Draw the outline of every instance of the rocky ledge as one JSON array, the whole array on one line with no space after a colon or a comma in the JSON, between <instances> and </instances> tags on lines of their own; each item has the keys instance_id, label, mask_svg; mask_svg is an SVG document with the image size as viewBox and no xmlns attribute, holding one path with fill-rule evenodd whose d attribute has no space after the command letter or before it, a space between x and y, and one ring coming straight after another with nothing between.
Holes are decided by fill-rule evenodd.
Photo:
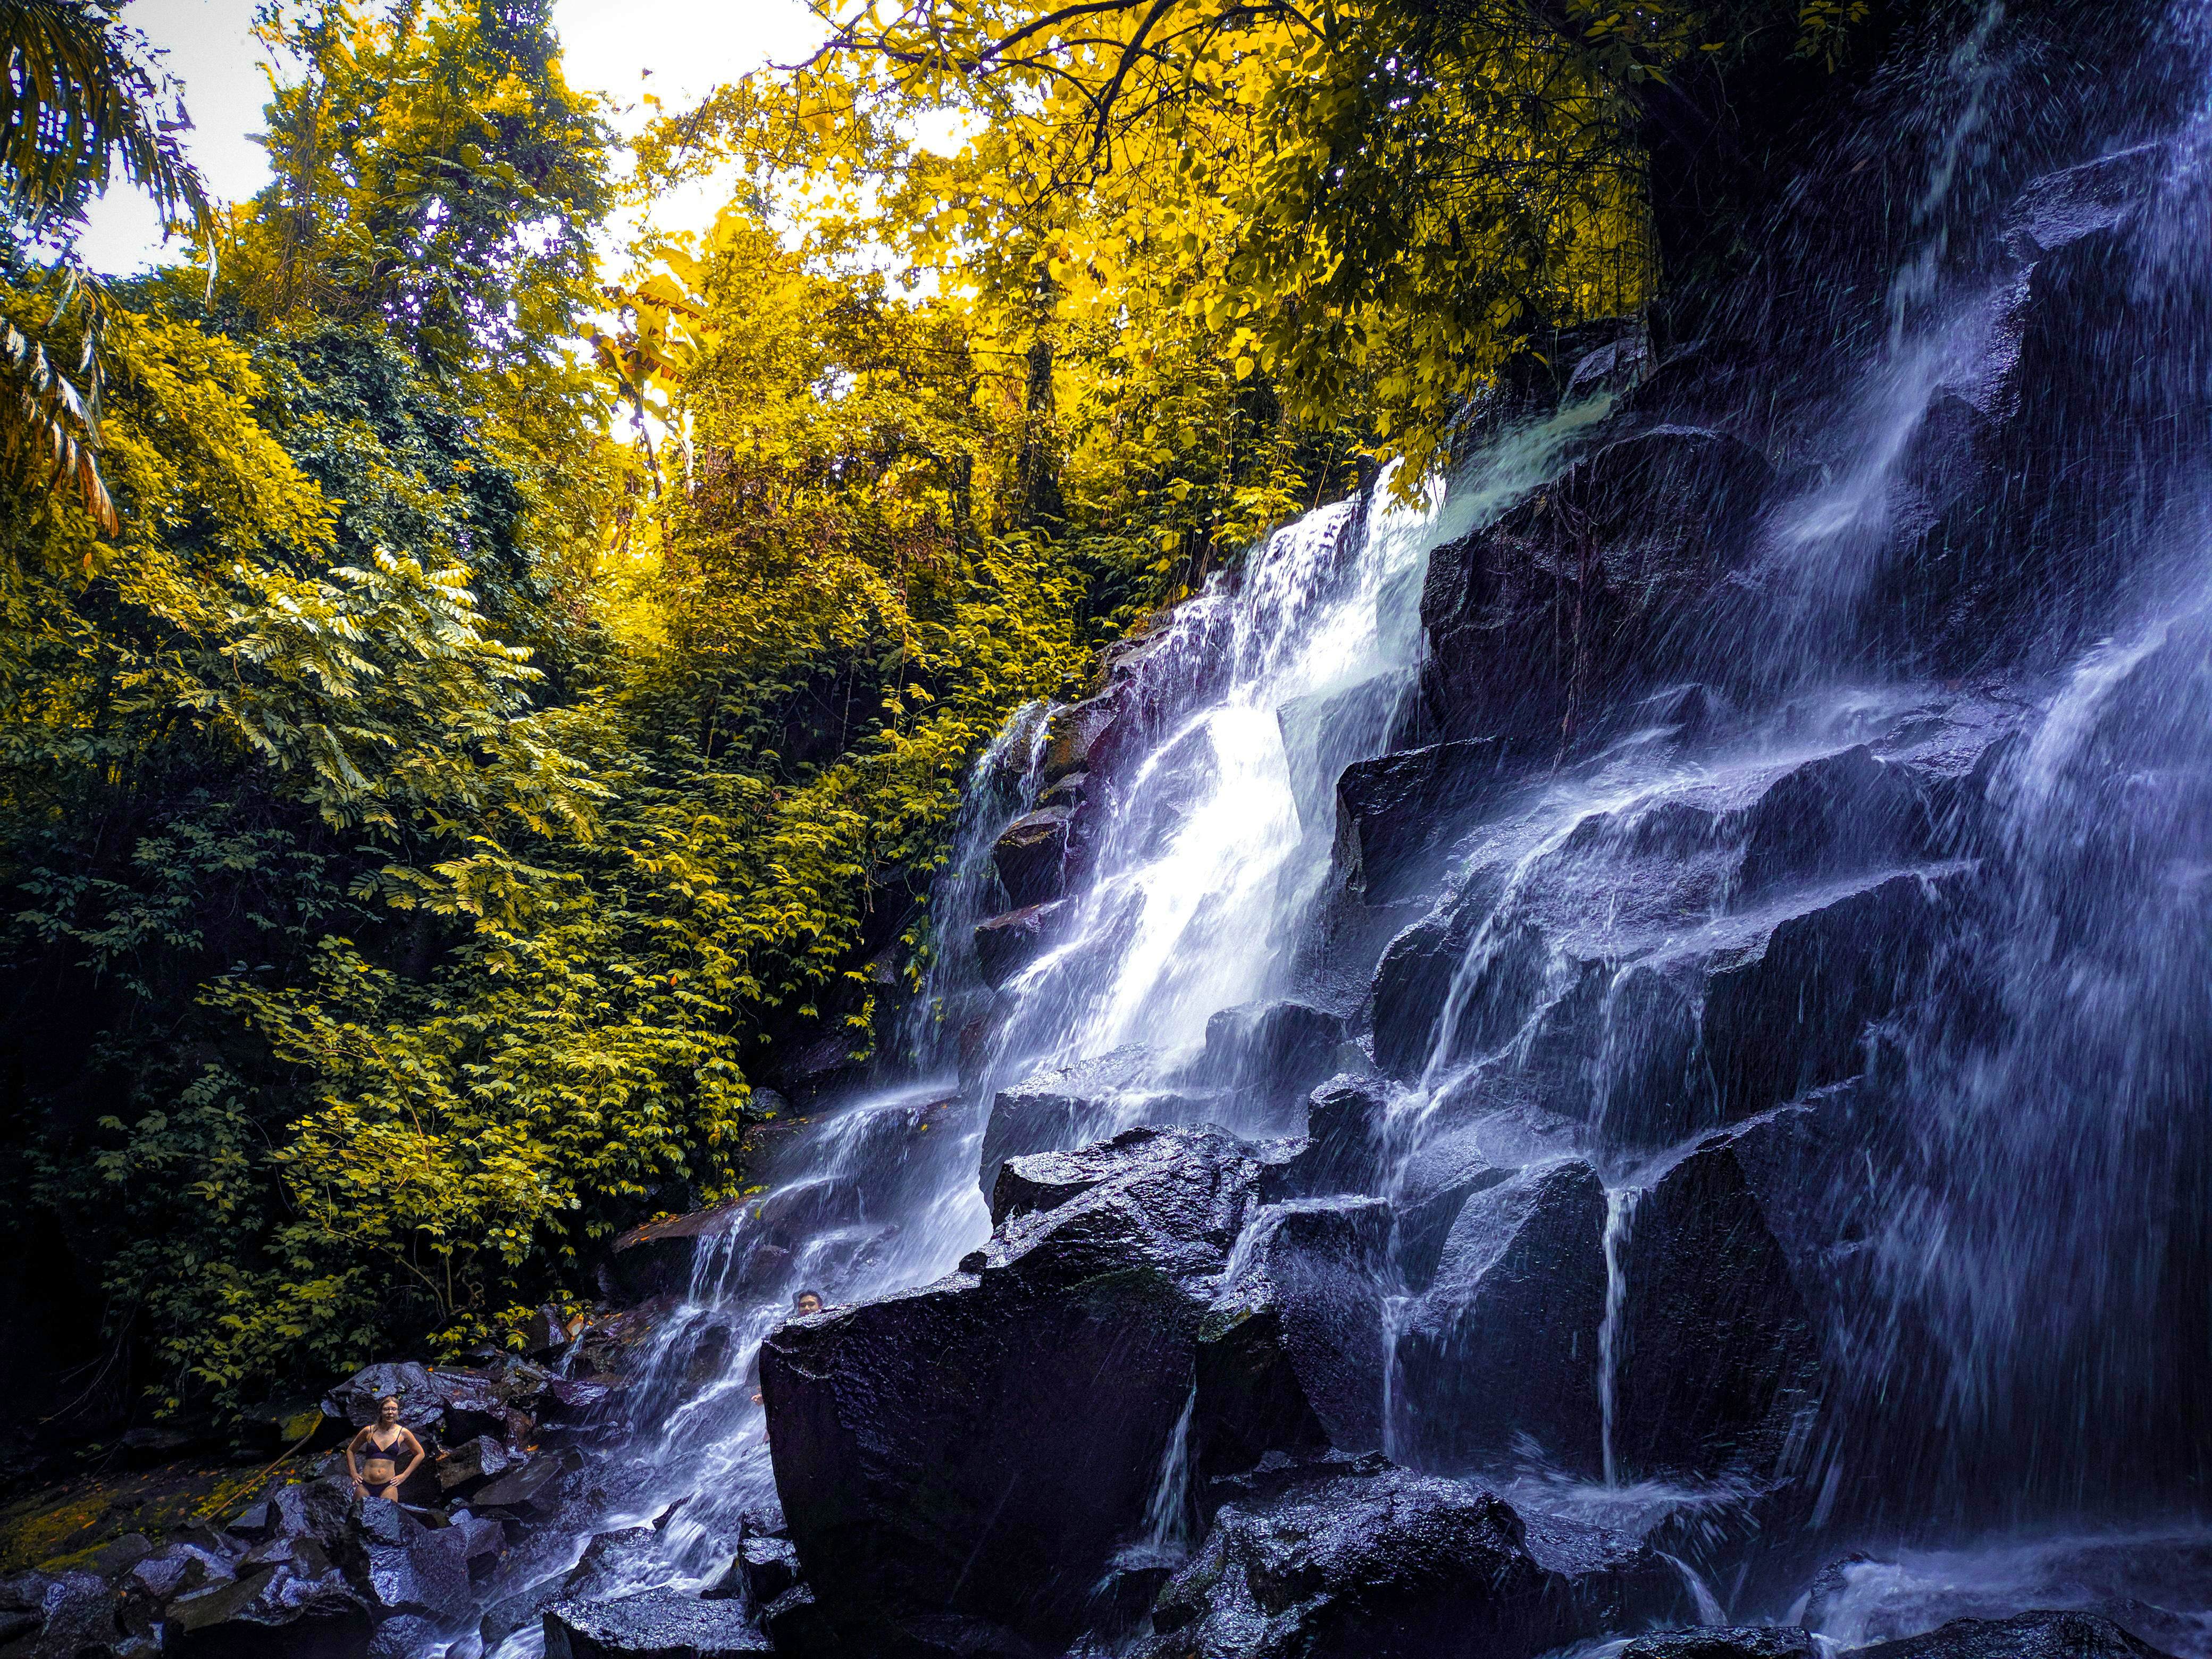
<instances>
[{"instance_id":1,"label":"rocky ledge","mask_svg":"<svg viewBox=\"0 0 2212 1659\"><path fill-rule=\"evenodd\" d=\"M562 1514L588 1463L589 1448L620 1376L611 1369L647 1321L635 1314L611 1316L578 1342L549 1311L522 1339L540 1359L563 1359L569 1376L522 1356L488 1356L478 1365L449 1368L395 1361L362 1368L286 1425L298 1443L262 1477L200 1476L204 1489L164 1506L142 1508L143 1525L0 1580L0 1652L10 1659L149 1659L160 1653L219 1659L402 1659L458 1638L483 1640L482 1608L509 1553ZM357 1494L345 1469L343 1446L389 1394L401 1398L401 1420L422 1442L427 1455L397 1500Z\"/></svg>"}]
</instances>

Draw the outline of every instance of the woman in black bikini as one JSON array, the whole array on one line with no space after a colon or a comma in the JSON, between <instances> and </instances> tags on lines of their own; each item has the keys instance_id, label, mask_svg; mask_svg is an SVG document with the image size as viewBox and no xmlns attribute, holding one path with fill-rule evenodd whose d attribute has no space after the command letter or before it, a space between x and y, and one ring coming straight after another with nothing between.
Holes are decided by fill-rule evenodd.
<instances>
[{"instance_id":1,"label":"woman in black bikini","mask_svg":"<svg viewBox=\"0 0 2212 1659\"><path fill-rule=\"evenodd\" d=\"M377 1422L362 1429L349 1443L345 1455L356 1492L397 1500L403 1485L422 1462L426 1453L416 1436L399 1423L399 1402L396 1395L380 1400ZM401 1456L411 1453L403 1469L399 1465Z\"/></svg>"}]
</instances>

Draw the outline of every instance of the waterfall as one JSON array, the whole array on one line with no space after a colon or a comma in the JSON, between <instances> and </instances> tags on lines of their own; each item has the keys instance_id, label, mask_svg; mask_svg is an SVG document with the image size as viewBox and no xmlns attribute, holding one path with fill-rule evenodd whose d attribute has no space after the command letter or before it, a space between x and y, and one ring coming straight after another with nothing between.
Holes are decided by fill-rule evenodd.
<instances>
[{"instance_id":1,"label":"waterfall","mask_svg":"<svg viewBox=\"0 0 2212 1659\"><path fill-rule=\"evenodd\" d=\"M1614 1421L1619 1369L1622 1359L1622 1318L1626 1299L1627 1264L1626 1259L1640 1189L1627 1187L1607 1191L1602 1248L1605 1273L1604 1313L1598 1335L1598 1382L1601 1417L1601 1453L1604 1484L1611 1489L1621 1486L1614 1443Z\"/></svg>"},{"instance_id":2,"label":"waterfall","mask_svg":"<svg viewBox=\"0 0 2212 1659\"><path fill-rule=\"evenodd\" d=\"M1662 1553L1662 1557L1681 1578L1695 1605L1698 1623L1705 1626L1726 1626L1729 1622L1726 1611L1703 1576L1687 1563L1674 1554Z\"/></svg>"},{"instance_id":3,"label":"waterfall","mask_svg":"<svg viewBox=\"0 0 2212 1659\"><path fill-rule=\"evenodd\" d=\"M1187 1546L1191 1462L1191 1433L1197 1402L1197 1388L1194 1382L1164 1449L1146 1518L1144 1544L1162 1554L1181 1554Z\"/></svg>"},{"instance_id":4,"label":"waterfall","mask_svg":"<svg viewBox=\"0 0 2212 1659\"><path fill-rule=\"evenodd\" d=\"M1030 702L1015 710L972 766L954 823L946 865L931 889L930 930L934 946L921 992L908 1010L906 1035L915 1069L925 1075L952 1069L960 1031L989 998L976 959L972 934L977 923L1001 908L1003 894L993 859L993 847L1006 824L1030 811L1036 802L1048 710L1044 703Z\"/></svg>"},{"instance_id":5,"label":"waterfall","mask_svg":"<svg viewBox=\"0 0 2212 1659\"><path fill-rule=\"evenodd\" d=\"M1602 442L1685 442L1670 409L1599 398L1494 440L1408 506L1389 480L1284 527L1179 608L1126 660L1141 690L1059 933L994 992L982 982L972 930L1004 906L992 846L1041 796L1048 708L1021 710L976 764L930 907L936 953L907 1034L915 1081L831 1103L776 1138L653 1340L599 1527L629 1524L690 1497L665 1531L666 1578L696 1583L726 1563L741 1518L777 1501L749 1367L802 1284L847 1304L944 1275L991 1232L976 1178L994 1095L1052 1068L1095 1065L1098 1109L1066 1133L1207 1117L1255 1138L1303 1129L1302 1098L1194 1084L1216 1016L1273 999L1312 998L1358 1040L1334 1052L1381 1101L1370 1190L1392 1206L1380 1301L1380 1446L1391 1459L1509 1491L1515 1504L1656 1528L1703 1620L1789 1601L1702 1553L1768 1548L1794 1572L1864 1546L1883 1562L1841 1572L1831 1633L1879 1640L1929 1609L2092 1604L2124 1575L2076 1532L2191 1549L2208 1468L2212 1030L2212 607L2204 587L2208 313L2188 262L2208 193L2194 138L2062 112L2017 8L1987 0L1955 42L1883 89L1842 155L1887 167L1868 253L1832 275L1811 240L1785 246L1771 307L1760 396L1671 391L1761 469L1762 507L1708 610L1653 629L1654 666L1571 734L1444 720L1419 609L1431 553L1496 523ZM1348 768L1429 741L1496 739L1503 759L1479 799L1423 811L1425 868L1400 890L1351 892L1339 850L1337 781ZM2106 238L2067 270L2147 307L2138 337L2098 320L2146 368L2108 388L2074 331L2033 318L2059 257L2028 234ZM1194 1386L1162 1449L1137 1544L1175 1554L1190 1544ZM2079 166L2125 184L2128 230L2095 183L2037 220L2035 180ZM1268 1206L1233 1241L1224 1291L1281 1218ZM1619 535L1636 604L1651 589L1639 526ZM1509 1394L1517 1417L1458 1438L1442 1431ZM1477 665L1540 686L1532 659ZM1933 1546L1987 1534L1978 1555Z\"/></svg>"}]
</instances>

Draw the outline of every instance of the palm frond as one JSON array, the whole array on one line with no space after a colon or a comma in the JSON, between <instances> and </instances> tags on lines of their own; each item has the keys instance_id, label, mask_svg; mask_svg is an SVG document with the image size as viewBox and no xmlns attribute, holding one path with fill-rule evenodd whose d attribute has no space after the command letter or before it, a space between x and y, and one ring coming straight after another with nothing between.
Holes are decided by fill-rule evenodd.
<instances>
[{"instance_id":1,"label":"palm frond","mask_svg":"<svg viewBox=\"0 0 2212 1659\"><path fill-rule=\"evenodd\" d=\"M112 182L116 172L149 194L166 222L183 218L204 233L212 210L203 184L176 139L163 109L179 104L177 89L140 33L122 25L101 0L0 0L0 191L10 216L37 234L75 217Z\"/></svg>"},{"instance_id":2,"label":"palm frond","mask_svg":"<svg viewBox=\"0 0 2212 1659\"><path fill-rule=\"evenodd\" d=\"M15 483L55 492L71 490L106 535L119 535L119 514L99 467L102 380L99 341L101 316L98 285L73 270L65 270L43 327L25 327L23 320L0 311L0 459ZM64 373L42 339L74 312L82 336L76 368Z\"/></svg>"}]
</instances>

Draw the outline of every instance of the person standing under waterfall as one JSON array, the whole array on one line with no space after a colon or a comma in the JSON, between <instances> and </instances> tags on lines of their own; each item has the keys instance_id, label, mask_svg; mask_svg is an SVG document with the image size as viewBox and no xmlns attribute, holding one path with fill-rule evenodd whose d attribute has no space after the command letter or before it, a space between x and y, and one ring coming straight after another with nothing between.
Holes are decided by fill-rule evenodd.
<instances>
[{"instance_id":1,"label":"person standing under waterfall","mask_svg":"<svg viewBox=\"0 0 2212 1659\"><path fill-rule=\"evenodd\" d=\"M386 1395L378 1401L377 1421L361 1429L346 1447L347 1463L356 1492L397 1500L404 1485L422 1462L426 1452L416 1437L399 1421L400 1402L396 1395ZM407 1455L404 1469L400 1466L401 1455Z\"/></svg>"}]
</instances>

